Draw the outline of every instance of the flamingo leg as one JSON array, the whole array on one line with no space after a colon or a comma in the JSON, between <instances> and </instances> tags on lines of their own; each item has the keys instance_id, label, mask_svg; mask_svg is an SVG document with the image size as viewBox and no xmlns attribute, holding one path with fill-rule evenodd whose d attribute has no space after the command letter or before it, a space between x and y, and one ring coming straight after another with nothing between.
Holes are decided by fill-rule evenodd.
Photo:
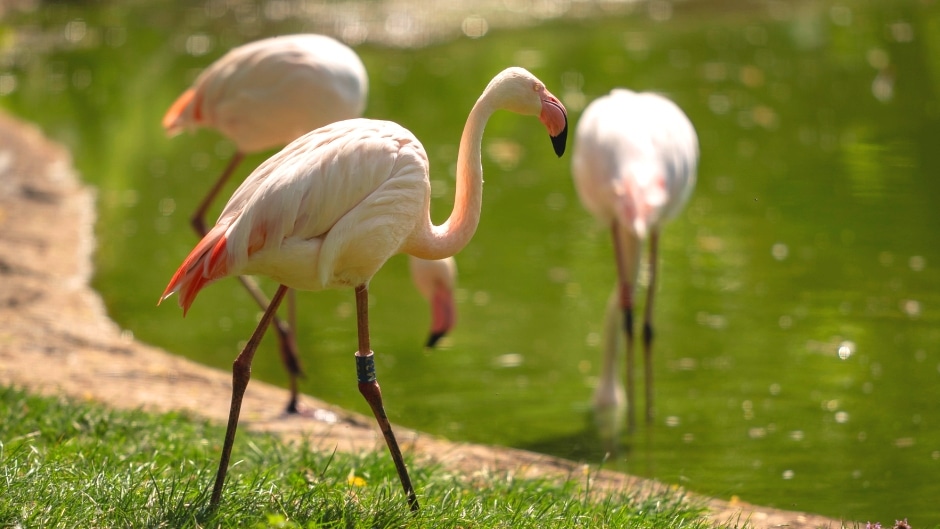
<instances>
[{"instance_id":1,"label":"flamingo leg","mask_svg":"<svg viewBox=\"0 0 940 529\"><path fill-rule=\"evenodd\" d=\"M419 507L415 492L406 468L400 448L394 434L383 405L381 391L375 375L374 355L370 347L368 323L368 287L364 284L356 287L355 291L356 297L359 349L356 353L358 384L359 391L370 405L384 437L395 465L410 507L412 511L417 511Z\"/></svg>"},{"instance_id":2,"label":"flamingo leg","mask_svg":"<svg viewBox=\"0 0 940 529\"><path fill-rule=\"evenodd\" d=\"M284 322L275 316L274 322L278 335L279 349L282 361L288 373L290 394L289 401L286 407L286 412L290 414L300 413L298 406L298 378L305 376L298 357L295 331L296 327L296 290L290 289L287 295L288 322Z\"/></svg>"},{"instance_id":3,"label":"flamingo leg","mask_svg":"<svg viewBox=\"0 0 940 529\"><path fill-rule=\"evenodd\" d=\"M646 401L646 420L648 425L653 422L654 400L652 354L653 332L652 316L656 286L658 255L658 246L659 232L653 229L650 234L649 269L649 280L644 318L643 336Z\"/></svg>"},{"instance_id":4,"label":"flamingo leg","mask_svg":"<svg viewBox=\"0 0 940 529\"><path fill-rule=\"evenodd\" d=\"M626 339L625 379L627 408L627 433L632 433L635 429L636 422L635 417L635 380L633 306L633 291L632 276L629 271L628 257L622 240L620 227L615 219L612 225L612 235L618 276L619 296L619 303L624 315L623 323Z\"/></svg>"},{"instance_id":5,"label":"flamingo leg","mask_svg":"<svg viewBox=\"0 0 940 529\"><path fill-rule=\"evenodd\" d=\"M297 404L299 395L297 379L304 376L299 359L293 326L282 320L276 314L272 316L275 330L279 344L279 350L282 362L288 372L290 396L286 409L287 413L300 413ZM247 276L239 276L238 279L249 293L262 308L269 306L269 302L255 281ZM288 299L290 306L294 297L294 291L290 289ZM293 319L293 315L289 315L289 319Z\"/></svg>"},{"instance_id":6,"label":"flamingo leg","mask_svg":"<svg viewBox=\"0 0 940 529\"><path fill-rule=\"evenodd\" d=\"M285 323L274 314L274 321L277 334L282 362L287 370L289 379L290 397L285 410L289 413L298 413L297 405L299 392L297 383L297 379L303 375L293 331L294 325L293 315L289 316L290 323ZM209 208L237 167L244 158L245 154L238 150L228 163L220 176L210 189L193 214L190 221L193 228L202 238L207 233L205 218ZM270 303L266 296L254 280L244 276L239 278L241 283L262 309L269 307ZM293 296L292 292L288 305L292 305Z\"/></svg>"},{"instance_id":7,"label":"flamingo leg","mask_svg":"<svg viewBox=\"0 0 940 529\"><path fill-rule=\"evenodd\" d=\"M233 384L232 397L227 429L216 479L210 501L210 507L215 508L220 500L236 432L242 402L251 374L251 365L254 354L261 340L288 288L284 285L280 285L254 332L244 348L233 363Z\"/></svg>"}]
</instances>

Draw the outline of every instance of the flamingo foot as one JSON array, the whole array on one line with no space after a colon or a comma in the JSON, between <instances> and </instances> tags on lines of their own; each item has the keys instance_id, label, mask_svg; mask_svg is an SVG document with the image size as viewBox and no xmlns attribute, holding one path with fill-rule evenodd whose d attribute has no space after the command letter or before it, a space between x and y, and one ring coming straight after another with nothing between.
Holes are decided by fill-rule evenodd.
<instances>
[{"instance_id":1,"label":"flamingo foot","mask_svg":"<svg viewBox=\"0 0 940 529\"><path fill-rule=\"evenodd\" d=\"M426 348L430 349L435 347L439 340L445 336L447 332L432 332L429 337L426 343Z\"/></svg>"}]
</instances>

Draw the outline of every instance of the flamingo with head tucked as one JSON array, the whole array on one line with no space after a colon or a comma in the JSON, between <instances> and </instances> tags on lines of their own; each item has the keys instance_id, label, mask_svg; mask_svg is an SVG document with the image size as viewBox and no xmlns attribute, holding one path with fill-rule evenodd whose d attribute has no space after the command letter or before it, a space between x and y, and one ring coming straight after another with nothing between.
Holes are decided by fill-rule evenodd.
<instances>
[{"instance_id":1,"label":"flamingo with head tucked","mask_svg":"<svg viewBox=\"0 0 940 529\"><path fill-rule=\"evenodd\" d=\"M288 287L303 290L353 287L356 296L358 341L356 356L359 389L371 407L384 436L412 510L418 507L417 499L385 410L376 376L368 324L368 283L389 257L401 252L424 259L444 259L461 250L475 234L482 206L481 144L484 126L498 108L539 117L551 136L556 155L564 152L567 133L567 115L563 106L534 75L521 68L508 68L493 78L472 108L459 144L455 204L449 218L439 227L430 222L430 187L428 157L422 145L411 132L395 123L364 119L341 121L305 134L259 166L233 194L216 224L184 260L161 296L161 301L176 292L184 312L189 309L202 287L228 276L247 274L267 275L281 284L255 331L233 366L233 393L227 432L211 501L215 506L220 499L243 396L249 380L251 360L265 329Z\"/></svg>"},{"instance_id":2,"label":"flamingo with head tucked","mask_svg":"<svg viewBox=\"0 0 940 529\"><path fill-rule=\"evenodd\" d=\"M587 107L579 120L573 144L572 168L575 186L584 207L611 230L618 278L618 300L627 341L626 370L627 429L632 432L635 427L635 401L633 327L634 293L638 275L642 240L649 239L649 281L644 315L643 336L647 422L653 421L652 319L657 267L659 235L663 223L676 216L688 200L695 185L698 156L697 135L690 121L677 105L665 97L652 93L638 93L624 89L615 89L608 95L598 98ZM616 402L616 391L607 376L603 392L597 396L601 401Z\"/></svg>"}]
</instances>

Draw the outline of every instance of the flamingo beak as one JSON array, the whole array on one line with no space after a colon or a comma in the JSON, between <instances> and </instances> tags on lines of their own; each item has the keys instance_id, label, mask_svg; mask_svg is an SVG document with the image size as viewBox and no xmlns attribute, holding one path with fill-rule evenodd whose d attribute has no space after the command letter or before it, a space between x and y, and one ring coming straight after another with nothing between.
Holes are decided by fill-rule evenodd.
<instances>
[{"instance_id":1,"label":"flamingo beak","mask_svg":"<svg viewBox=\"0 0 940 529\"><path fill-rule=\"evenodd\" d=\"M539 117L549 132L554 150L557 156L560 157L565 153L568 128L567 113L565 108L558 99L546 91L545 96L542 100L542 110Z\"/></svg>"},{"instance_id":2,"label":"flamingo beak","mask_svg":"<svg viewBox=\"0 0 940 529\"><path fill-rule=\"evenodd\" d=\"M566 148L567 132L567 121L562 131L556 136L551 136L552 145L557 156L560 157L564 154Z\"/></svg>"},{"instance_id":3,"label":"flamingo beak","mask_svg":"<svg viewBox=\"0 0 940 529\"><path fill-rule=\"evenodd\" d=\"M448 333L455 323L456 317L456 311L453 293L450 289L443 286L438 286L435 290L431 300L431 309L432 315L431 330L425 347L432 348L438 343L438 341Z\"/></svg>"}]
</instances>

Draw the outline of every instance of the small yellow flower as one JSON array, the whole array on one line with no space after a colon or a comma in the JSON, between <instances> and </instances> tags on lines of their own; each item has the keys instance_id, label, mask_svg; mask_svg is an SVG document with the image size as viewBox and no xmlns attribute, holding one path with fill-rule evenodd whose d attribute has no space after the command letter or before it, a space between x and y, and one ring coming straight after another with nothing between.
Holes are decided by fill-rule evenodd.
<instances>
[{"instance_id":1,"label":"small yellow flower","mask_svg":"<svg viewBox=\"0 0 940 529\"><path fill-rule=\"evenodd\" d=\"M363 487L367 485L367 483L365 479L361 477L355 475L355 472L351 470L347 478L347 483L352 486L359 487Z\"/></svg>"}]
</instances>

